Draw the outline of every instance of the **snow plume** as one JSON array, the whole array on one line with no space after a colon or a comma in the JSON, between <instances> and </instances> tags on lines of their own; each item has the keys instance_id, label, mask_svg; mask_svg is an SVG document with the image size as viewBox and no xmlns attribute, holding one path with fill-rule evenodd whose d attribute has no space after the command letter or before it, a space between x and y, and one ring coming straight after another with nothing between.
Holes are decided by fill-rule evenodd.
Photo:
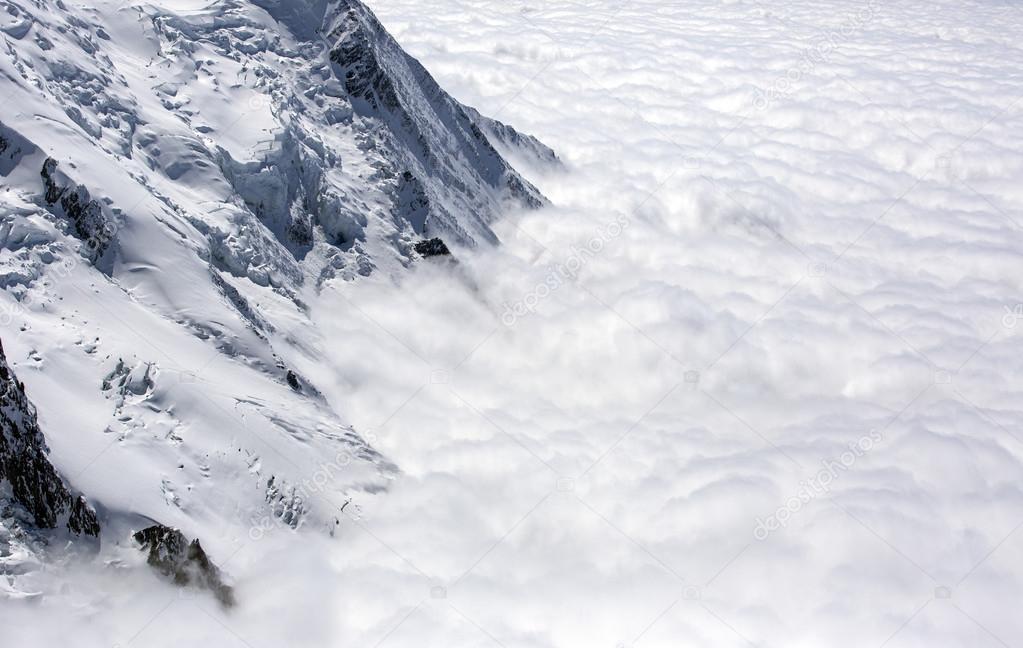
<instances>
[{"instance_id":1,"label":"snow plume","mask_svg":"<svg viewBox=\"0 0 1023 648\"><path fill-rule=\"evenodd\" d=\"M5 638L22 645L188 645L202 641L239 646L699 646L964 647L1018 645L1023 629L1015 604L1023 592L1023 422L1020 331L1023 140L1020 6L978 1L880 3L869 20L856 21L863 2L515 2L394 0L370 3L387 29L459 100L524 128L557 151L567 169L521 169L554 205L491 224L502 245L491 251L452 246L453 258L418 259L405 274L326 282L302 321L261 292L260 303L307 352L290 354L287 365L344 412L352 428L398 468L358 489L329 489L336 525L266 523L247 507L225 524L203 501L239 506L235 479L217 491L192 472L172 489L191 509L139 500L194 530L235 590L237 605L227 614L203 594L174 589L144 569L127 532L143 521L111 520L102 560L75 563L39 582L51 593L31 608L0 603ZM241 402L214 393L245 377L228 363L215 362L198 374L213 381L163 391L176 375L160 368L153 393L127 398L136 416L156 416L146 404L209 417L207 435L227 427L229 419L197 392L255 425L285 411L308 423L283 384L254 383L255 397ZM303 461L274 494L297 492L335 452L305 459L308 426L254 427L266 440L249 483L263 501L276 446ZM32 330L8 347L33 395L57 390L47 362L85 382L103 374L75 369L63 348ZM788 90L758 108L758 97L800 63L821 34L842 33L853 27ZM128 470L117 445L74 482L77 488L116 502L99 471ZM571 254L621 217L629 224L568 271ZM124 313L159 346L164 325L127 307ZM173 358L196 372L208 356L189 339ZM75 403L38 403L44 429ZM150 454L131 479L174 470ZM54 462L75 468L79 454L54 440ZM195 422L176 430L189 447L202 438ZM760 540L756 525L771 515L787 518ZM225 442L208 450L212 463L238 450ZM505 308L536 304L508 325ZM119 427L129 451L140 435ZM558 288L540 295L554 268Z\"/></svg>"}]
</instances>

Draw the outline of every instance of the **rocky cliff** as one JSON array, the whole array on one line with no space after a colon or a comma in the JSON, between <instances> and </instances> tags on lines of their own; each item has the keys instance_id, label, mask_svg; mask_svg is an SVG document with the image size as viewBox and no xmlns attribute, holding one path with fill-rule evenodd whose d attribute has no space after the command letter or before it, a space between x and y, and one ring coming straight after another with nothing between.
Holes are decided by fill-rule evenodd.
<instances>
[{"instance_id":1,"label":"rocky cliff","mask_svg":"<svg viewBox=\"0 0 1023 648\"><path fill-rule=\"evenodd\" d=\"M100 530L95 514L82 496L73 493L47 458L48 449L42 432L38 424L35 409L27 397L23 383L18 380L8 364L2 346L0 346L0 504L4 516L43 529L65 528L73 533L97 536Z\"/></svg>"}]
</instances>

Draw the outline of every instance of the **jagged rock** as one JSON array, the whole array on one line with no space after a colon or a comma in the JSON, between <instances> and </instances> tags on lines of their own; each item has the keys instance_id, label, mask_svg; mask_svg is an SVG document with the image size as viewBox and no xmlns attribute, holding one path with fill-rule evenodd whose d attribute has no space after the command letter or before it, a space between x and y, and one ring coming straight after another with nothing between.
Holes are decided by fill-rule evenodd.
<instances>
[{"instance_id":1,"label":"jagged rock","mask_svg":"<svg viewBox=\"0 0 1023 648\"><path fill-rule=\"evenodd\" d=\"M177 529L157 524L134 533L133 538L143 549L148 551L147 563L163 575L171 579L176 585L184 587L191 586L209 590L222 605L229 608L235 604L233 589L223 582L220 570L211 562L198 539L190 541Z\"/></svg>"},{"instance_id":2,"label":"jagged rock","mask_svg":"<svg viewBox=\"0 0 1023 648\"><path fill-rule=\"evenodd\" d=\"M44 198L47 204L53 208L59 207L58 214L67 219L71 226L71 233L84 244L84 255L94 262L101 258L110 246L114 236L115 227L105 214L102 206L98 201L92 200L90 193L84 186L74 184L58 172L58 162L52 158L47 158L40 172L45 189Z\"/></svg>"},{"instance_id":3,"label":"jagged rock","mask_svg":"<svg viewBox=\"0 0 1023 648\"><path fill-rule=\"evenodd\" d=\"M468 106L463 106L470 118L477 123L491 141L499 143L508 149L530 154L537 162L548 168L559 168L563 166L561 160L553 150L531 135L521 133L512 127L497 120L484 116L475 109Z\"/></svg>"},{"instance_id":4,"label":"jagged rock","mask_svg":"<svg viewBox=\"0 0 1023 648\"><path fill-rule=\"evenodd\" d=\"M443 256L448 256L452 253L442 239L438 238L433 238L417 242L414 247L417 253L424 257Z\"/></svg>"},{"instance_id":5,"label":"jagged rock","mask_svg":"<svg viewBox=\"0 0 1023 648\"><path fill-rule=\"evenodd\" d=\"M71 533L98 536L100 529L96 516L83 497L73 495L46 456L48 449L37 421L36 411L26 395L23 383L19 382L8 364L0 343L0 501L7 492L11 504L24 509L34 527L50 529L65 526Z\"/></svg>"}]
</instances>

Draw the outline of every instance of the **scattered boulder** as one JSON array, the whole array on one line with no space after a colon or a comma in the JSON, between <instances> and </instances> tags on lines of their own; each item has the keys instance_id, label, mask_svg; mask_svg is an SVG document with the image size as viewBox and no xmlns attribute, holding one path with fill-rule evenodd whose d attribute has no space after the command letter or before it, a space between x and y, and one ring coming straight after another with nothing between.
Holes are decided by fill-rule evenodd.
<instances>
[{"instance_id":1,"label":"scattered boulder","mask_svg":"<svg viewBox=\"0 0 1023 648\"><path fill-rule=\"evenodd\" d=\"M144 550L148 550L147 563L178 586L185 587L191 586L209 590L224 607L232 607L235 603L233 589L223 582L220 570L209 559L198 539L190 541L177 529L157 524L134 533L133 538Z\"/></svg>"},{"instance_id":2,"label":"scattered boulder","mask_svg":"<svg viewBox=\"0 0 1023 648\"><path fill-rule=\"evenodd\" d=\"M451 252L442 239L438 238L433 238L420 241L415 244L414 248L416 252L425 258L437 256L450 256Z\"/></svg>"}]
</instances>

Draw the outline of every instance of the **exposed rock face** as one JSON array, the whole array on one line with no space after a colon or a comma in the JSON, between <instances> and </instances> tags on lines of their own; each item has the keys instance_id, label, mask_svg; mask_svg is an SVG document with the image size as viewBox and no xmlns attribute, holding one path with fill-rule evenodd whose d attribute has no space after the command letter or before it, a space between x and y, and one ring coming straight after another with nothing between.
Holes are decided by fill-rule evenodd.
<instances>
[{"instance_id":1,"label":"exposed rock face","mask_svg":"<svg viewBox=\"0 0 1023 648\"><path fill-rule=\"evenodd\" d=\"M547 167L561 167L562 163L555 152L536 138L530 135L521 133L512 127L508 125L480 114L476 109L464 105L464 108L468 115L483 131L491 142L499 143L508 149L517 151L531 155L536 161Z\"/></svg>"},{"instance_id":2,"label":"exposed rock face","mask_svg":"<svg viewBox=\"0 0 1023 648\"><path fill-rule=\"evenodd\" d=\"M83 497L73 495L46 456L48 450L38 424L35 410L25 394L24 385L17 379L7 363L5 354L0 344L0 502L9 497L8 504L22 508L27 515L29 522L39 528L51 529L64 526L73 533L97 536L100 530L96 516Z\"/></svg>"},{"instance_id":3,"label":"exposed rock face","mask_svg":"<svg viewBox=\"0 0 1023 648\"><path fill-rule=\"evenodd\" d=\"M177 529L158 524L136 532L132 537L148 552L147 563L163 575L171 579L175 584L183 587L192 586L208 590L227 608L235 604L233 589L223 582L220 571L209 559L198 539L190 541Z\"/></svg>"},{"instance_id":4,"label":"exposed rock face","mask_svg":"<svg viewBox=\"0 0 1023 648\"><path fill-rule=\"evenodd\" d=\"M44 198L47 204L65 218L69 223L73 235L84 243L85 248L82 253L95 262L104 254L111 244L115 229L110 219L105 215L102 205L91 198L89 191L83 186L75 184L58 171L58 162L52 158L47 158L40 173L43 180L45 191Z\"/></svg>"},{"instance_id":5,"label":"exposed rock face","mask_svg":"<svg viewBox=\"0 0 1023 648\"><path fill-rule=\"evenodd\" d=\"M497 241L489 226L505 203L534 208L547 203L539 191L523 178L502 158L480 126L484 119L474 110L462 105L445 92L419 62L404 52L362 1L342 0L328 10L330 59L347 92L355 114L381 121L383 144L390 149L389 160L404 167L396 194L396 206L421 235L448 234L469 245L479 240ZM487 118L483 126L517 145L528 140L509 127ZM530 149L556 159L552 151L529 137Z\"/></svg>"}]
</instances>

